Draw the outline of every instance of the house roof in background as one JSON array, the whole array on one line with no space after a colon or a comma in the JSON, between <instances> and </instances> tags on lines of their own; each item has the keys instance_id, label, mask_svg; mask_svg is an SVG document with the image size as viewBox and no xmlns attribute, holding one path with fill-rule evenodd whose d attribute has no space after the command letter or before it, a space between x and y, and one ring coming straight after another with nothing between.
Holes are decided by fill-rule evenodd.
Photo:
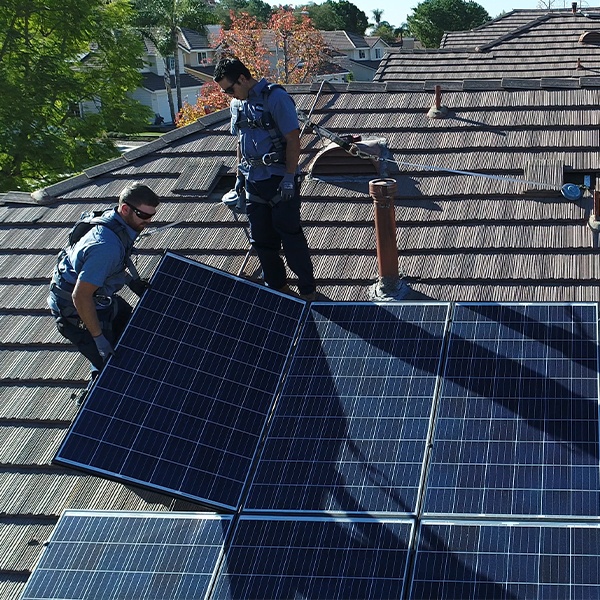
<instances>
[{"instance_id":1,"label":"house roof in background","mask_svg":"<svg viewBox=\"0 0 600 600\"><path fill-rule=\"evenodd\" d=\"M347 51L349 50L363 48L368 49L372 44L370 44L366 36L357 34L343 30L336 30L332 31L322 31L320 32L327 46L334 49Z\"/></svg>"},{"instance_id":2,"label":"house roof in background","mask_svg":"<svg viewBox=\"0 0 600 600\"><path fill-rule=\"evenodd\" d=\"M489 43L531 23L540 17L550 14L572 14L572 10L563 9L516 9L499 16L492 20L472 30L445 32L440 43L440 48L472 48Z\"/></svg>"},{"instance_id":3,"label":"house roof in background","mask_svg":"<svg viewBox=\"0 0 600 600\"><path fill-rule=\"evenodd\" d=\"M181 27L179 33L178 40L181 47L188 51L211 48L211 46L207 32L200 32L187 28Z\"/></svg>"},{"instance_id":4,"label":"house roof in background","mask_svg":"<svg viewBox=\"0 0 600 600\"><path fill-rule=\"evenodd\" d=\"M161 90L165 90L165 84L163 76L153 73L148 72L146 73L142 73L142 82L141 87L153 92ZM195 77L187 72L185 73L180 73L181 89L190 88L196 88L204 83L199 77ZM170 80L174 90L175 83L175 79L174 75L171 75Z\"/></svg>"},{"instance_id":5,"label":"house roof in background","mask_svg":"<svg viewBox=\"0 0 600 600\"><path fill-rule=\"evenodd\" d=\"M392 50L386 53L375 76L374 81L416 81L435 80L439 82L461 81L466 79L495 80L506 78L568 78L578 80L586 77L595 78L600 76L600 55L597 44L580 43L580 36L587 31L600 31L600 21L580 13L575 14L565 11L557 11L543 14L500 36L489 39L484 35L488 27L494 29L494 22L475 32L467 32L462 40L467 46L459 47L451 45L435 50Z\"/></svg>"},{"instance_id":6,"label":"house roof in background","mask_svg":"<svg viewBox=\"0 0 600 600\"><path fill-rule=\"evenodd\" d=\"M320 293L333 300L368 300L370 286L377 278L373 203L368 192L370 180L383 176L397 181L396 215L399 267L411 289L408 299L496 301L597 301L600 267L597 259L598 233L588 225L594 201L587 192L580 201L568 201L557 192L563 181L583 182L586 175L594 182L599 173L600 127L597 116L600 79L591 76L537 77L533 63L529 78L467 79L444 91L441 102L448 110L446 118L429 118L436 72L425 80L364 83L287 86L297 103L315 122L339 134L359 136L379 149L379 160L367 160L325 147L325 142L305 129L302 136L303 217ZM234 185L235 141L229 132L229 110L223 110L78 175L31 195L16 191L0 196L0 447L0 598L17 599L59 515L67 508L145 510L199 510L196 505L54 466L50 463L77 410L70 396L84 387L89 373L85 360L57 333L46 306L47 287L57 252L64 244L70 227L84 209L110 207L127 184L140 181L152 187L163 199L156 225L177 224L138 241L136 260L143 277L151 274L166 249L229 272L260 280L259 262L249 249L242 216L236 217L219 200ZM493 178L469 176L456 171L473 171ZM542 185L519 183L507 179L536 181Z\"/></svg>"}]
</instances>

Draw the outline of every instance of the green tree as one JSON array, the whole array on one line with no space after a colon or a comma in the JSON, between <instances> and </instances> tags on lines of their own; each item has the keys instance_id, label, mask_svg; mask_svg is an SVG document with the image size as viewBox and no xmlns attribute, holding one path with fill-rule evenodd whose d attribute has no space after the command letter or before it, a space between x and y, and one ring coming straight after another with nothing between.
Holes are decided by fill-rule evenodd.
<instances>
[{"instance_id":1,"label":"green tree","mask_svg":"<svg viewBox=\"0 0 600 600\"><path fill-rule=\"evenodd\" d=\"M137 21L140 32L154 43L164 62L164 82L171 115L171 121L175 122L176 112L172 96L171 75L171 60L174 68L178 112L183 106L180 81L180 68L178 52L178 39L181 27L186 27L198 31L204 31L204 25L210 21L210 15L204 0L133 0L138 16Z\"/></svg>"},{"instance_id":2,"label":"green tree","mask_svg":"<svg viewBox=\"0 0 600 600\"><path fill-rule=\"evenodd\" d=\"M0 190L30 190L117 155L112 141L105 134L112 130L140 131L150 117L150 111L132 100L129 95L140 83L142 45L139 36L132 26L132 11L127 0L32 0L28 2L1 3L0 12L0 88L3 92L0 107ZM90 110L81 115L80 108L85 102L90 109L95 104L97 112Z\"/></svg>"},{"instance_id":3,"label":"green tree","mask_svg":"<svg viewBox=\"0 0 600 600\"><path fill-rule=\"evenodd\" d=\"M381 21L377 26L372 29L371 35L380 37L384 41L389 44L394 43L399 35L396 34L396 30L386 21Z\"/></svg>"},{"instance_id":4,"label":"green tree","mask_svg":"<svg viewBox=\"0 0 600 600\"><path fill-rule=\"evenodd\" d=\"M407 23L411 33L427 48L438 48L445 31L463 31L477 27L490 20L490 16L482 6L471 0L426 0L417 5L412 14L408 16Z\"/></svg>"},{"instance_id":5,"label":"green tree","mask_svg":"<svg viewBox=\"0 0 600 600\"><path fill-rule=\"evenodd\" d=\"M211 22L217 24L221 24L227 29L231 29L231 12L238 16L245 13L255 18L261 23L267 24L275 9L263 0L220 0L215 6L211 12L212 18Z\"/></svg>"},{"instance_id":6,"label":"green tree","mask_svg":"<svg viewBox=\"0 0 600 600\"><path fill-rule=\"evenodd\" d=\"M375 23L369 24L373 29L376 29L380 24L382 20L382 16L384 11L381 9L373 9L371 12L373 16L374 22Z\"/></svg>"},{"instance_id":7,"label":"green tree","mask_svg":"<svg viewBox=\"0 0 600 600\"><path fill-rule=\"evenodd\" d=\"M363 36L369 25L367 15L355 5L347 0L327 0L319 5L312 3L306 7L312 22L317 29L326 31L343 30L358 34Z\"/></svg>"}]
</instances>

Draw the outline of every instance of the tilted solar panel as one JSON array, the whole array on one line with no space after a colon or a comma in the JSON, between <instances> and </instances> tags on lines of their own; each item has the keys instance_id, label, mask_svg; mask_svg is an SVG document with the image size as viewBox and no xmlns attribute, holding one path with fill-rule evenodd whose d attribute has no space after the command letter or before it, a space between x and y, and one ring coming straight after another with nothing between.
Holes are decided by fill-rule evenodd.
<instances>
[{"instance_id":1,"label":"tilted solar panel","mask_svg":"<svg viewBox=\"0 0 600 600\"><path fill-rule=\"evenodd\" d=\"M245 508L249 510L296 511L340 511L344 513L385 512L412 514L416 508L435 388L439 372L443 340L449 305L441 303L395 304L351 303L314 303L303 328L264 448Z\"/></svg>"},{"instance_id":2,"label":"tilted solar panel","mask_svg":"<svg viewBox=\"0 0 600 600\"><path fill-rule=\"evenodd\" d=\"M455 307L434 436L431 466L426 485L425 514L563 516L597 516L600 504L598 417L598 373L597 306L593 304L534 304L482 305L460 304Z\"/></svg>"},{"instance_id":3,"label":"tilted solar panel","mask_svg":"<svg viewBox=\"0 0 600 600\"><path fill-rule=\"evenodd\" d=\"M268 415L305 306L302 301L172 254L166 254L154 275L151 288L139 304L118 346L116 354L102 372L96 385L73 424L55 458L55 462L186 498L222 509L235 510Z\"/></svg>"},{"instance_id":4,"label":"tilted solar panel","mask_svg":"<svg viewBox=\"0 0 600 600\"><path fill-rule=\"evenodd\" d=\"M600 597L600 527L598 523L505 523L486 521L482 522L423 522L420 527L410 598L429 600L472 598L479 600L549 598L591 600Z\"/></svg>"},{"instance_id":5,"label":"tilted solar panel","mask_svg":"<svg viewBox=\"0 0 600 600\"><path fill-rule=\"evenodd\" d=\"M228 549L211 599L288 600L295 598L325 599L329 600L372 599L383 600L401 598L405 584L409 539L413 527L410 521L398 519L379 520L374 518L292 517L287 518L242 516L237 524L232 543Z\"/></svg>"},{"instance_id":6,"label":"tilted solar panel","mask_svg":"<svg viewBox=\"0 0 600 600\"><path fill-rule=\"evenodd\" d=\"M193 513L169 513L101 511L64 511L23 593L21 600L55 599L104 600L200 600L206 596L232 517Z\"/></svg>"}]
</instances>

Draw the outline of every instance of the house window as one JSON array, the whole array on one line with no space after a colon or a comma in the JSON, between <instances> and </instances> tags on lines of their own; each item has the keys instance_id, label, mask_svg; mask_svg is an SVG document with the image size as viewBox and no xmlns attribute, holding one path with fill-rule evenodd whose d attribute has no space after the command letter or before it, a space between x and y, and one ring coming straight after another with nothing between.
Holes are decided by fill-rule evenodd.
<instances>
[{"instance_id":1,"label":"house window","mask_svg":"<svg viewBox=\"0 0 600 600\"><path fill-rule=\"evenodd\" d=\"M381 57L381 49L377 48L375 50L375 57L376 59L380 59Z\"/></svg>"},{"instance_id":2,"label":"house window","mask_svg":"<svg viewBox=\"0 0 600 600\"><path fill-rule=\"evenodd\" d=\"M169 71L173 71L175 68L175 60L173 56L169 56L167 59L167 67Z\"/></svg>"},{"instance_id":3,"label":"house window","mask_svg":"<svg viewBox=\"0 0 600 600\"><path fill-rule=\"evenodd\" d=\"M359 59L364 59L366 58L366 54L364 50L359 50Z\"/></svg>"}]
</instances>

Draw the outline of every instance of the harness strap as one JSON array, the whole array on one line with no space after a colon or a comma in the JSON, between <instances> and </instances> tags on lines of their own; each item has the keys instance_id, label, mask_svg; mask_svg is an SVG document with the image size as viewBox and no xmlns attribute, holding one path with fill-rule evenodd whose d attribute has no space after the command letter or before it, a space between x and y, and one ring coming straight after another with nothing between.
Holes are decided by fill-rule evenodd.
<instances>
[{"instance_id":1,"label":"harness strap","mask_svg":"<svg viewBox=\"0 0 600 600\"><path fill-rule=\"evenodd\" d=\"M233 127L235 131L247 128L251 129L258 128L266 130L270 137L274 151L265 155L261 158L257 159L245 159L246 163L252 166L259 166L272 164L274 163L285 164L286 159L285 144L285 140L277 126L267 106L269 95L273 89L278 88L284 89L281 85L272 83L265 86L262 92L263 104L263 112L260 119L250 120L243 115L242 108L243 104L240 100L237 105L237 112L234 119ZM270 162L264 162L265 157L270 156Z\"/></svg>"}]
</instances>

